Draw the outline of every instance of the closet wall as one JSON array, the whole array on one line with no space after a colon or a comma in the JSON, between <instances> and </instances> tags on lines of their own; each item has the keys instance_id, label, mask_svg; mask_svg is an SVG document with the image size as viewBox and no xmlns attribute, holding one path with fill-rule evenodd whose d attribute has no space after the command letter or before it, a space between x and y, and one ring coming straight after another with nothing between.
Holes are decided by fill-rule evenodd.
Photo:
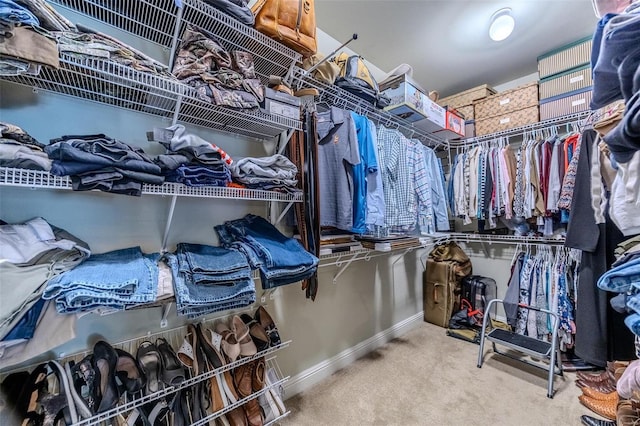
<instances>
[{"instance_id":1,"label":"closet wall","mask_svg":"<svg viewBox=\"0 0 640 426\"><path fill-rule=\"evenodd\" d=\"M354 263L333 284L333 278L339 269L334 266L321 267L319 271L320 287L315 303L306 299L298 284L282 287L265 301L285 340L292 340L291 346L278 354L278 362L285 376L290 376L288 396L310 387L316 382L422 320L422 267L420 258L426 251L420 250L404 256L394 254ZM144 195L140 198L103 193L0 187L0 218L11 223L25 221L38 215L86 241L95 253L139 245L145 252L160 251L171 197ZM161 146L146 141L145 133L155 127L169 126L171 122L155 117L42 91L35 93L28 87L0 82L0 120L18 124L43 143L59 135L103 133L141 147L153 155L160 152ZM177 202L167 248L172 251L178 242L218 244L213 225L251 213L267 216L267 203L236 200L199 199L182 197ZM43 354L42 358L54 358L88 348L101 337L113 343L160 330L161 308L149 308L103 316L87 315L79 319L76 338L52 353ZM232 157L268 155L270 144L187 125L187 129L223 147ZM69 18L110 34L166 63L169 52L64 9L59 10ZM186 323L173 309L169 317L169 329ZM341 43L334 40L327 46L328 35L320 37L322 51L329 52Z\"/></svg>"}]
</instances>

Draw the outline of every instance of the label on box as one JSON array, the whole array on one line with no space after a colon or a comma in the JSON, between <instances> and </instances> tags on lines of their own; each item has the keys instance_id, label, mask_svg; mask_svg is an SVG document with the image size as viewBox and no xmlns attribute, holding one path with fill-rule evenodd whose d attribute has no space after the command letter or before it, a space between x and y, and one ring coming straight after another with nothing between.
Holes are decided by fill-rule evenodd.
<instances>
[{"instance_id":1,"label":"label on box","mask_svg":"<svg viewBox=\"0 0 640 426\"><path fill-rule=\"evenodd\" d=\"M581 76L577 76L570 79L570 84L573 84L584 80L584 75L579 75Z\"/></svg>"},{"instance_id":2,"label":"label on box","mask_svg":"<svg viewBox=\"0 0 640 426\"><path fill-rule=\"evenodd\" d=\"M508 98L506 99L500 100L499 104L501 105L499 106L503 106L509 103L510 101L510 99Z\"/></svg>"},{"instance_id":3,"label":"label on box","mask_svg":"<svg viewBox=\"0 0 640 426\"><path fill-rule=\"evenodd\" d=\"M508 117L506 118L500 119L499 123L501 124L505 124L510 122L510 118Z\"/></svg>"},{"instance_id":4,"label":"label on box","mask_svg":"<svg viewBox=\"0 0 640 426\"><path fill-rule=\"evenodd\" d=\"M300 109L290 105L271 100L267 100L269 104L269 108L268 113L282 116L294 119L299 119Z\"/></svg>"},{"instance_id":5,"label":"label on box","mask_svg":"<svg viewBox=\"0 0 640 426\"><path fill-rule=\"evenodd\" d=\"M586 99L584 98L574 101L572 101L572 107L574 107L585 104L586 103Z\"/></svg>"}]
</instances>

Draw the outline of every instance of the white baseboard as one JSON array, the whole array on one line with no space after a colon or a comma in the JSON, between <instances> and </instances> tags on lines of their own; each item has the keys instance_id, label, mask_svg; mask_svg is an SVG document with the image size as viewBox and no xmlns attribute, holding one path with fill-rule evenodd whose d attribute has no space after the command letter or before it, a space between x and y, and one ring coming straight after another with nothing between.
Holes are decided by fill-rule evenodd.
<instances>
[{"instance_id":1,"label":"white baseboard","mask_svg":"<svg viewBox=\"0 0 640 426\"><path fill-rule=\"evenodd\" d=\"M404 320L360 343L343 351L336 355L299 373L288 380L285 385L285 394L287 398L291 397L299 393L312 388L321 381L327 378L337 371L346 367L358 359L395 338L407 333L419 323L423 321L424 315L423 311L420 312Z\"/></svg>"}]
</instances>

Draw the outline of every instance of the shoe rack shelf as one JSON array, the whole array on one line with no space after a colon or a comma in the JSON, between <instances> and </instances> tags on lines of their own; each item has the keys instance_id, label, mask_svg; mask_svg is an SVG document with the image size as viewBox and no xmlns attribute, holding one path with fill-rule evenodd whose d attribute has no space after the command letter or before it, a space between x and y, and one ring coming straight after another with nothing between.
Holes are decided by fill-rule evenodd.
<instances>
[{"instance_id":1,"label":"shoe rack shelf","mask_svg":"<svg viewBox=\"0 0 640 426\"><path fill-rule=\"evenodd\" d=\"M281 202L302 202L302 193L289 194L272 191L226 187L191 187L177 183L165 183L161 185L143 184L142 194L147 195L174 196L185 197L211 198L268 201ZM71 181L68 176L56 176L44 171L12 168L0 167L0 186L35 188L62 190L72 190Z\"/></svg>"}]
</instances>

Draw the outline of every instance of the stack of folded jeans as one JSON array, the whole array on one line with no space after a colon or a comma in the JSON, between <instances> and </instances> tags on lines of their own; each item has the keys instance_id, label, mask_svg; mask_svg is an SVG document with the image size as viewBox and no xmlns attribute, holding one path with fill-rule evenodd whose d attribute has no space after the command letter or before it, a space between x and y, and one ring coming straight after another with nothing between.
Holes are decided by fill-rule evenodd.
<instances>
[{"instance_id":1,"label":"stack of folded jeans","mask_svg":"<svg viewBox=\"0 0 640 426\"><path fill-rule=\"evenodd\" d=\"M205 245L181 243L177 245L176 255L168 254L164 257L172 270L174 281L177 310L179 314L194 318L215 312L243 307L253 304L256 298L255 287L251 274L251 270L245 257L240 253L220 247L216 247Z\"/></svg>"},{"instance_id":2,"label":"stack of folded jeans","mask_svg":"<svg viewBox=\"0 0 640 426\"><path fill-rule=\"evenodd\" d=\"M154 129L153 133L147 136L151 139L159 142L167 148L167 153L156 157L154 161L160 166L167 181L181 183L185 185L194 187L211 186L227 186L231 181L231 173L228 166L234 162L227 153L217 146L195 135L187 133L183 125L175 125L165 129Z\"/></svg>"},{"instance_id":3,"label":"stack of folded jeans","mask_svg":"<svg viewBox=\"0 0 640 426\"><path fill-rule=\"evenodd\" d=\"M165 181L161 174L161 170L141 148L133 147L102 134L97 135L67 136L51 140L51 144L45 147L45 151L53 161L50 173L55 175L64 176L71 176L73 189L79 191L96 189L108 192L139 196L142 192L142 183L161 184Z\"/></svg>"},{"instance_id":4,"label":"stack of folded jeans","mask_svg":"<svg viewBox=\"0 0 640 426\"><path fill-rule=\"evenodd\" d=\"M232 176L234 181L243 185L249 188L287 192L297 192L297 181L296 176L298 172L297 168L287 157L277 154L269 157L252 158L248 157L239 160L232 166Z\"/></svg>"},{"instance_id":5,"label":"stack of folded jeans","mask_svg":"<svg viewBox=\"0 0 640 426\"><path fill-rule=\"evenodd\" d=\"M299 242L282 234L265 219L259 216L249 214L243 218L226 222L222 225L214 226L222 244L226 247L240 251L246 256L252 268L260 270L262 287L267 289L293 283L310 278L317 272L318 258L307 252Z\"/></svg>"},{"instance_id":6,"label":"stack of folded jeans","mask_svg":"<svg viewBox=\"0 0 640 426\"><path fill-rule=\"evenodd\" d=\"M257 108L264 99L264 87L255 72L255 67L253 56L248 52L236 50L229 52L220 44L213 34L201 28L189 25L182 36L182 42L177 55L173 70L174 74L177 78L195 89L197 98L205 102L240 109L246 109Z\"/></svg>"},{"instance_id":7,"label":"stack of folded jeans","mask_svg":"<svg viewBox=\"0 0 640 426\"><path fill-rule=\"evenodd\" d=\"M17 126L7 123L0 122L0 166L9 167L50 171L52 162L44 151L45 146L32 137L23 130Z\"/></svg>"},{"instance_id":8,"label":"stack of folded jeans","mask_svg":"<svg viewBox=\"0 0 640 426\"><path fill-rule=\"evenodd\" d=\"M19 343L22 351L36 332L36 325L40 323L44 314L49 308L40 300L47 281L76 267L88 258L90 254L88 245L64 230L50 225L42 218L35 218L22 224L0 225L0 292L2 299L0 306L0 358L5 361L4 348ZM75 336L63 332L69 327L61 327L60 336L37 344L40 345L38 353L47 352L52 346L42 347L50 343L59 345Z\"/></svg>"},{"instance_id":9,"label":"stack of folded jeans","mask_svg":"<svg viewBox=\"0 0 640 426\"><path fill-rule=\"evenodd\" d=\"M101 254L93 255L83 263L74 269L49 281L42 297L48 300L55 300L57 311L63 313L87 312L100 308L123 310L128 307L149 303L156 301L159 271L157 264L160 257L159 253L144 255L139 247L133 247Z\"/></svg>"},{"instance_id":10,"label":"stack of folded jeans","mask_svg":"<svg viewBox=\"0 0 640 426\"><path fill-rule=\"evenodd\" d=\"M596 285L602 290L620 294L610 300L613 309L621 313L631 313L625 320L625 324L636 336L640 336L640 235L626 240L620 243L616 249L615 253L617 260L613 263L612 268L600 277Z\"/></svg>"}]
</instances>

